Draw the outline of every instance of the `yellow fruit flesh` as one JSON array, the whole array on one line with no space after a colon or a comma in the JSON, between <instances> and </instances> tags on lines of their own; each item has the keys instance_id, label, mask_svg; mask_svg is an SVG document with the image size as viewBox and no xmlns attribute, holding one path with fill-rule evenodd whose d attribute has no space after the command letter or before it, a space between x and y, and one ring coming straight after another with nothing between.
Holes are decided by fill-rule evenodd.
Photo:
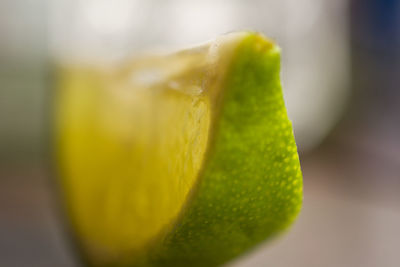
<instances>
[{"instance_id":1,"label":"yellow fruit flesh","mask_svg":"<svg viewBox=\"0 0 400 267\"><path fill-rule=\"evenodd\" d=\"M131 256L139 252L153 238L176 217L196 179L206 147L210 120L209 100L200 92L185 92L161 85L157 88L140 88L136 85L131 87L126 80L133 77L118 77L121 73L112 73L76 68L64 68L60 79L59 112L59 152L62 174L61 181L74 227L83 242L84 249L95 258L104 258L104 262L127 255ZM179 79L171 85L185 82Z\"/></svg>"}]
</instances>

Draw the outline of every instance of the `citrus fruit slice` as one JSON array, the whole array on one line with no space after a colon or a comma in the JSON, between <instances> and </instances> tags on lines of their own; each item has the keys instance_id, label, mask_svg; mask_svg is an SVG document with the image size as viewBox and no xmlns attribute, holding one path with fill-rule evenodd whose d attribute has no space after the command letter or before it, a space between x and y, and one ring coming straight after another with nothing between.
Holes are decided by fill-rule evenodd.
<instances>
[{"instance_id":1,"label":"citrus fruit slice","mask_svg":"<svg viewBox=\"0 0 400 267\"><path fill-rule=\"evenodd\" d=\"M302 199L302 177L292 127L286 112L279 78L280 48L258 33L244 32L227 34L210 43L164 56L146 56L114 66L62 66L59 71L56 118L56 151L61 188L68 216L83 256L90 265L99 266L205 266L222 264L286 228L294 219L300 210Z\"/></svg>"}]
</instances>

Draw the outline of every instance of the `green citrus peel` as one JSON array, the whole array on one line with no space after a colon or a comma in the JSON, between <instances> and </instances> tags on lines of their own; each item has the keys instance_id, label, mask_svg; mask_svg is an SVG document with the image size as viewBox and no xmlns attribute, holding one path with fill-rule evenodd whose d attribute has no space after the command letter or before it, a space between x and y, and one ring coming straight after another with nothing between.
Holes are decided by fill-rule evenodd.
<instances>
[{"instance_id":1,"label":"green citrus peel","mask_svg":"<svg viewBox=\"0 0 400 267\"><path fill-rule=\"evenodd\" d=\"M69 217L83 255L89 265L100 266L215 266L226 262L285 229L292 223L301 208L302 198L302 176L291 124L287 116L279 78L280 50L275 44L257 33L230 33L208 44L169 55L140 58L117 67L64 66L60 71L56 118L56 146L61 188Z\"/></svg>"}]
</instances>

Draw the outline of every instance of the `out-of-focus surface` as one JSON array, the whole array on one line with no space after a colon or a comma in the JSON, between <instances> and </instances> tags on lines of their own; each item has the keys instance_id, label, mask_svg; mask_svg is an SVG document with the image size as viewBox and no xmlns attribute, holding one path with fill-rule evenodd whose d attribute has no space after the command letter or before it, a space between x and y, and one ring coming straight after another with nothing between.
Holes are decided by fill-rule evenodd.
<instances>
[{"instance_id":1,"label":"out-of-focus surface","mask_svg":"<svg viewBox=\"0 0 400 267\"><path fill-rule=\"evenodd\" d=\"M399 266L397 243L400 237L400 95L398 90L400 79L400 0L371 0L331 1L325 0L289 1L117 1L111 10L105 1L57 1L51 3L44 1L18 0L0 2L0 266L79 266L63 234L52 190L46 153L49 88L49 55L77 45L77 49L88 44L96 46L80 53L102 53L110 47L119 51L114 57L122 57L136 49L141 50L150 45L179 46L212 38L217 34L236 29L250 28L262 31L277 40L283 49L283 79L289 112L294 122L296 135L300 144L304 183L304 207L298 221L287 235L264 245L235 262L231 266L356 266ZM74 29L82 23L78 16L89 24L77 34ZM79 34L81 40L60 46ZM68 20L69 8L77 17ZM66 24L57 12L66 13ZM50 18L55 16L62 21L58 24ZM58 28L65 41L54 33ZM158 23L157 18L163 18L169 23ZM123 35L124 31L132 32L129 36Z\"/></svg>"}]
</instances>

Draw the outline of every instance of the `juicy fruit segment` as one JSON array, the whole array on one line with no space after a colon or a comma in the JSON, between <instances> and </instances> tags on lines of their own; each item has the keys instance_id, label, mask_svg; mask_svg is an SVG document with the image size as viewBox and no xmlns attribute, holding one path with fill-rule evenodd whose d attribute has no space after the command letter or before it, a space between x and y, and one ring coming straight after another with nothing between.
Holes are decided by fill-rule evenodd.
<instances>
[{"instance_id":1,"label":"juicy fruit segment","mask_svg":"<svg viewBox=\"0 0 400 267\"><path fill-rule=\"evenodd\" d=\"M290 122L287 118L279 80L279 48L259 35L251 33L229 34L210 44L164 57L143 58L116 68L84 67L68 67L61 70L57 119L57 144L61 181L71 222L79 238L82 250L91 264L98 265L203 266L220 264L226 261L285 228L293 221L301 206L302 192L301 172Z\"/></svg>"},{"instance_id":2,"label":"juicy fruit segment","mask_svg":"<svg viewBox=\"0 0 400 267\"><path fill-rule=\"evenodd\" d=\"M126 253L132 254L138 251L176 216L194 182L202 161L207 141L210 117L209 102L204 96L194 93L190 94L166 88L138 88L138 84L132 91L132 77L117 76L121 74L73 68L64 71L61 81L60 110L60 161L62 165L62 182L73 223L91 257L104 257L106 261Z\"/></svg>"}]
</instances>

